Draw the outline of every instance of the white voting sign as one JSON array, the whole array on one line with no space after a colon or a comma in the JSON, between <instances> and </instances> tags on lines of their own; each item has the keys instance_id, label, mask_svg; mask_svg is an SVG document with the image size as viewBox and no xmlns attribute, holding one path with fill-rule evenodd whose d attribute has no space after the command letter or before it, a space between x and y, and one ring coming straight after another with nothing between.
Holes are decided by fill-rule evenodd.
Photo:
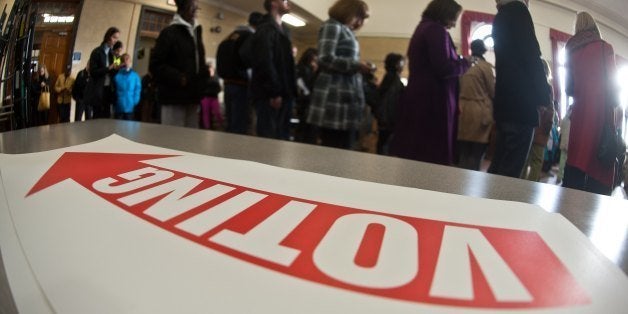
<instances>
[{"instance_id":1,"label":"white voting sign","mask_svg":"<svg viewBox=\"0 0 628 314\"><path fill-rule=\"evenodd\" d=\"M12 221L0 223L2 252L18 309L48 304L46 311L61 313L575 313L622 313L628 306L628 277L595 249L585 236L560 215L548 213L536 206L512 202L488 200L346 179L274 167L257 163L198 155L135 143L116 135L93 143L46 152L20 155L0 155L2 179L7 206L1 206L2 216ZM30 268L16 266L26 260ZM39 301L30 305L29 297Z\"/></svg>"}]
</instances>

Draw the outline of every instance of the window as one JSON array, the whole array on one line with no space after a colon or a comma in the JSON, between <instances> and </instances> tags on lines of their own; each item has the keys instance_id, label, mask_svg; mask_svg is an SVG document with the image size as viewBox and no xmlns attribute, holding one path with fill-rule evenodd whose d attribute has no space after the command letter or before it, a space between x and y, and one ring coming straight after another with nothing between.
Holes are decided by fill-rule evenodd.
<instances>
[{"instance_id":1,"label":"window","mask_svg":"<svg viewBox=\"0 0 628 314\"><path fill-rule=\"evenodd\" d=\"M148 37L152 37L156 38L161 30L168 26L173 18L173 14L169 13L164 13L148 10L146 10L142 15L140 26L140 30L141 36Z\"/></svg>"},{"instance_id":2,"label":"window","mask_svg":"<svg viewBox=\"0 0 628 314\"><path fill-rule=\"evenodd\" d=\"M564 43L560 43L559 51L557 55L556 64L557 78L555 74L554 80L558 79L559 93L554 93L560 97L558 100L560 106L559 111L561 115L561 119L566 115L568 106L573 105L573 99L567 96L566 91L566 63L567 59L565 45Z\"/></svg>"},{"instance_id":3,"label":"window","mask_svg":"<svg viewBox=\"0 0 628 314\"><path fill-rule=\"evenodd\" d=\"M471 41L475 41L475 40L479 39L483 40L486 46L491 51L494 47L494 42L492 36L492 24L483 23L479 23L476 27L471 36Z\"/></svg>"},{"instance_id":4,"label":"window","mask_svg":"<svg viewBox=\"0 0 628 314\"><path fill-rule=\"evenodd\" d=\"M486 60L490 63L494 65L495 63L495 57L493 47L494 49L494 42L492 36L492 24L484 22L472 22L472 30L471 34L470 41L471 42L478 39L483 40L488 50L484 56Z\"/></svg>"},{"instance_id":5,"label":"window","mask_svg":"<svg viewBox=\"0 0 628 314\"><path fill-rule=\"evenodd\" d=\"M480 12L470 11L464 11L461 18L461 54L466 56L470 55L470 45L471 41L477 38L488 39L487 36L490 36L492 32L492 24L494 19L494 15ZM491 38L487 43L489 47L493 47L492 40Z\"/></svg>"}]
</instances>

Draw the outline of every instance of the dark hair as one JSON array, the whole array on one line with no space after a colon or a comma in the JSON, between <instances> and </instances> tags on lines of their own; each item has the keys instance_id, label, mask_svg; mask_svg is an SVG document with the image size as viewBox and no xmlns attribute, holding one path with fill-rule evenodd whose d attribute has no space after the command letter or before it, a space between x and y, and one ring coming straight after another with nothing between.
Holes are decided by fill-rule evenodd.
<instances>
[{"instance_id":1,"label":"dark hair","mask_svg":"<svg viewBox=\"0 0 628 314\"><path fill-rule=\"evenodd\" d=\"M470 44L472 53L473 56L482 57L487 51L486 45L482 39L477 39L473 41L472 40L471 46Z\"/></svg>"},{"instance_id":2,"label":"dark hair","mask_svg":"<svg viewBox=\"0 0 628 314\"><path fill-rule=\"evenodd\" d=\"M450 21L456 19L458 15L462 10L462 6L458 4L455 0L432 0L428 5L422 14L422 18L428 18L445 25Z\"/></svg>"},{"instance_id":3,"label":"dark hair","mask_svg":"<svg viewBox=\"0 0 628 314\"><path fill-rule=\"evenodd\" d=\"M178 9L182 9L185 5L189 4L191 0L174 0L176 5Z\"/></svg>"},{"instance_id":4,"label":"dark hair","mask_svg":"<svg viewBox=\"0 0 628 314\"><path fill-rule=\"evenodd\" d=\"M121 41L117 41L113 46L113 48L112 46L113 50L115 50L119 49L123 47L123 43Z\"/></svg>"},{"instance_id":5,"label":"dark hair","mask_svg":"<svg viewBox=\"0 0 628 314\"><path fill-rule=\"evenodd\" d=\"M318 50L314 48L307 48L305 52L303 53L298 62L299 65L309 65L311 62L313 58L317 57L318 53Z\"/></svg>"},{"instance_id":6,"label":"dark hair","mask_svg":"<svg viewBox=\"0 0 628 314\"><path fill-rule=\"evenodd\" d=\"M115 33L119 33L120 32L118 28L114 27L110 27L106 32L103 38L103 43L107 42L111 36L112 37Z\"/></svg>"},{"instance_id":7,"label":"dark hair","mask_svg":"<svg viewBox=\"0 0 628 314\"><path fill-rule=\"evenodd\" d=\"M404 60L404 56L400 54L396 53L389 53L386 57L384 63L386 72L395 72L395 74L398 70L399 63L403 60Z\"/></svg>"},{"instance_id":8,"label":"dark hair","mask_svg":"<svg viewBox=\"0 0 628 314\"><path fill-rule=\"evenodd\" d=\"M274 0L265 0L263 5L265 10L267 11L265 12L270 12L270 11L272 7L272 1Z\"/></svg>"},{"instance_id":9,"label":"dark hair","mask_svg":"<svg viewBox=\"0 0 628 314\"><path fill-rule=\"evenodd\" d=\"M329 17L334 19L344 24L349 23L353 17L363 19L367 19L369 16L369 8L366 2L362 0L338 0L329 8L328 13Z\"/></svg>"},{"instance_id":10,"label":"dark hair","mask_svg":"<svg viewBox=\"0 0 628 314\"><path fill-rule=\"evenodd\" d=\"M263 22L263 17L265 16L261 13L256 11L251 13L250 14L248 20L248 24L253 27L257 27L258 26Z\"/></svg>"}]
</instances>

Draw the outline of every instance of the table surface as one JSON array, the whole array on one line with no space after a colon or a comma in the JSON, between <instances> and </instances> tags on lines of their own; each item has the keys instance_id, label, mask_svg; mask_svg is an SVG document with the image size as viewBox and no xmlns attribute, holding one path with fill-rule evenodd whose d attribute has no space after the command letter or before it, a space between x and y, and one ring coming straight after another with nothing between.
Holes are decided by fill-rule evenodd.
<instances>
[{"instance_id":1,"label":"table surface","mask_svg":"<svg viewBox=\"0 0 628 314\"><path fill-rule=\"evenodd\" d=\"M96 141L115 133L128 139L141 143L172 149L219 157L253 161L280 167L366 181L483 198L521 202L539 205L547 211L559 213L565 217L587 236L601 252L628 275L628 201L559 187L552 185L493 175L485 173L371 154L226 133L116 120L93 120L87 122L50 125L14 131L0 134L0 153L15 154L45 151ZM0 255L0 313L17 313L6 277L2 260ZM614 226L619 225L618 230L609 230L608 221L625 220L626 224L609 224Z\"/></svg>"}]
</instances>

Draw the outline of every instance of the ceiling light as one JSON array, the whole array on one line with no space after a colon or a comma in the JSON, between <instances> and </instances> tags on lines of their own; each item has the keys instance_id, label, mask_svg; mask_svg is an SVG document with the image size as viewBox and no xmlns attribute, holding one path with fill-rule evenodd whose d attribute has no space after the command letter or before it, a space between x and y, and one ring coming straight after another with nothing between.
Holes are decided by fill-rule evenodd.
<instances>
[{"instance_id":1,"label":"ceiling light","mask_svg":"<svg viewBox=\"0 0 628 314\"><path fill-rule=\"evenodd\" d=\"M282 21L286 23L295 27L301 27L306 25L305 21L299 17L295 16L297 15L290 14L286 14L282 16Z\"/></svg>"}]
</instances>

